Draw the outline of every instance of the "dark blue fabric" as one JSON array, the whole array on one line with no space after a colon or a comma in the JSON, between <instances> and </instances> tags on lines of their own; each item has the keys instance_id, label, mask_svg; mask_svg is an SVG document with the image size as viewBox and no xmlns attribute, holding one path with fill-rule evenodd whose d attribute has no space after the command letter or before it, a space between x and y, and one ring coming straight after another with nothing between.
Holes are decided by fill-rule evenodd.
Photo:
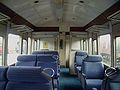
<instances>
[{"instance_id":1,"label":"dark blue fabric","mask_svg":"<svg viewBox=\"0 0 120 90\"><path fill-rule=\"evenodd\" d=\"M35 67L21 66L14 66L16 67L12 66L8 68L7 75L8 80L13 81L18 81L22 82L20 81L33 82L40 82L44 83L48 82L47 78L40 72L42 72L41 67Z\"/></svg>"},{"instance_id":2,"label":"dark blue fabric","mask_svg":"<svg viewBox=\"0 0 120 90\"><path fill-rule=\"evenodd\" d=\"M84 56L88 55L87 52L81 51L77 51L75 54L75 56Z\"/></svg>"},{"instance_id":3,"label":"dark blue fabric","mask_svg":"<svg viewBox=\"0 0 120 90\"><path fill-rule=\"evenodd\" d=\"M117 69L117 72L110 76L106 77L102 85L102 89L100 90L120 90L120 69Z\"/></svg>"},{"instance_id":4,"label":"dark blue fabric","mask_svg":"<svg viewBox=\"0 0 120 90\"><path fill-rule=\"evenodd\" d=\"M59 51L45 51L44 54L50 54L55 55L59 55L58 52Z\"/></svg>"},{"instance_id":5,"label":"dark blue fabric","mask_svg":"<svg viewBox=\"0 0 120 90\"><path fill-rule=\"evenodd\" d=\"M44 73L42 73L42 71L40 67L27 67L23 66L19 67L20 66L14 66L16 67L11 66L11 68L10 66L7 72L8 84L7 82L6 90L49 90L51 89L51 85L50 81L51 83L50 79L48 79L47 75L46 77Z\"/></svg>"},{"instance_id":6,"label":"dark blue fabric","mask_svg":"<svg viewBox=\"0 0 120 90\"><path fill-rule=\"evenodd\" d=\"M35 55L21 55L17 57L17 61L16 66L35 66L36 64L37 56Z\"/></svg>"},{"instance_id":7,"label":"dark blue fabric","mask_svg":"<svg viewBox=\"0 0 120 90\"><path fill-rule=\"evenodd\" d=\"M52 90L49 88L51 88L49 83L45 84L38 83L34 82L17 82L9 81L7 85L6 90Z\"/></svg>"},{"instance_id":8,"label":"dark blue fabric","mask_svg":"<svg viewBox=\"0 0 120 90\"><path fill-rule=\"evenodd\" d=\"M77 68L80 67L81 67L83 61L88 55L86 52L82 51L76 51L75 56L74 65L76 73L77 72L79 72ZM79 68L79 70L80 70L80 69Z\"/></svg>"},{"instance_id":9,"label":"dark blue fabric","mask_svg":"<svg viewBox=\"0 0 120 90\"><path fill-rule=\"evenodd\" d=\"M87 79L86 82L86 90L93 90L93 88L97 88L95 89L99 90L101 89L102 80L100 79Z\"/></svg>"},{"instance_id":10,"label":"dark blue fabric","mask_svg":"<svg viewBox=\"0 0 120 90\"><path fill-rule=\"evenodd\" d=\"M55 73L54 77L58 76L58 72L57 63L56 62L48 63L43 62L39 61L37 61L37 66L40 66L42 69L47 68L52 68L55 72Z\"/></svg>"},{"instance_id":11,"label":"dark blue fabric","mask_svg":"<svg viewBox=\"0 0 120 90\"><path fill-rule=\"evenodd\" d=\"M98 55L91 55L89 56L83 60L82 67L82 79L81 77L82 82L81 80L83 86L82 87L86 90L93 90L93 88L99 90L100 90L101 84L102 86L102 81L104 77L104 71L105 73L104 66L101 61L102 61L102 57Z\"/></svg>"},{"instance_id":12,"label":"dark blue fabric","mask_svg":"<svg viewBox=\"0 0 120 90\"><path fill-rule=\"evenodd\" d=\"M56 58L55 58L51 55L50 55L46 54L48 55L37 55L37 61L44 62L53 62L57 61Z\"/></svg>"},{"instance_id":13,"label":"dark blue fabric","mask_svg":"<svg viewBox=\"0 0 120 90\"><path fill-rule=\"evenodd\" d=\"M7 68L9 67L1 66L0 67L0 90L5 90L6 85L7 81L6 76Z\"/></svg>"},{"instance_id":14,"label":"dark blue fabric","mask_svg":"<svg viewBox=\"0 0 120 90\"><path fill-rule=\"evenodd\" d=\"M83 64L82 71L86 76L86 78L90 79L88 78L93 79L103 79L104 77L104 65L100 62L84 62Z\"/></svg>"},{"instance_id":15,"label":"dark blue fabric","mask_svg":"<svg viewBox=\"0 0 120 90\"><path fill-rule=\"evenodd\" d=\"M37 54L44 54L44 51L35 51L31 53L34 54L36 55Z\"/></svg>"},{"instance_id":16,"label":"dark blue fabric","mask_svg":"<svg viewBox=\"0 0 120 90\"><path fill-rule=\"evenodd\" d=\"M89 55L88 57L84 59L84 61L91 62L101 62L103 59L101 55Z\"/></svg>"}]
</instances>

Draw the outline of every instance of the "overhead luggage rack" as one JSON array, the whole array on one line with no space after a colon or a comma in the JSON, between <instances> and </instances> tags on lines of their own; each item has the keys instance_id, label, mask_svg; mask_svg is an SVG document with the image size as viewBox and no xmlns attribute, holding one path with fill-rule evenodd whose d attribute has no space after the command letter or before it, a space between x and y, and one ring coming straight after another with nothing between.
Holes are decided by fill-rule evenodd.
<instances>
[{"instance_id":1,"label":"overhead luggage rack","mask_svg":"<svg viewBox=\"0 0 120 90\"><path fill-rule=\"evenodd\" d=\"M108 19L112 21L120 22L120 10L115 13L111 15L106 19Z\"/></svg>"},{"instance_id":2,"label":"overhead luggage rack","mask_svg":"<svg viewBox=\"0 0 120 90\"><path fill-rule=\"evenodd\" d=\"M22 33L28 33L33 31L34 30L29 27L25 25L11 25L11 29L14 30L15 30Z\"/></svg>"},{"instance_id":3,"label":"overhead luggage rack","mask_svg":"<svg viewBox=\"0 0 120 90\"><path fill-rule=\"evenodd\" d=\"M0 22L3 21L9 20L10 18L4 14L0 12Z\"/></svg>"}]
</instances>

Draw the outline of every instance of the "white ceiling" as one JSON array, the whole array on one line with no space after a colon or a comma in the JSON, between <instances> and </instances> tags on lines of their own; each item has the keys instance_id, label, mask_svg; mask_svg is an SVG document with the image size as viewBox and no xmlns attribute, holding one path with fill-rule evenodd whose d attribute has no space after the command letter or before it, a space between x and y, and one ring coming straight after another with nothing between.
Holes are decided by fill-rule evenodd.
<instances>
[{"instance_id":1,"label":"white ceiling","mask_svg":"<svg viewBox=\"0 0 120 90\"><path fill-rule=\"evenodd\" d=\"M21 16L27 20L34 25L38 27L46 26L58 26L62 23L67 23L71 26L80 26L78 27L84 26L94 19L103 12L111 6L116 2L119 0L38 0L39 2L40 3L35 3L33 2L37 0L1 0L0 2L1 2L7 6ZM84 1L84 3L80 3L80 1Z\"/></svg>"}]
</instances>

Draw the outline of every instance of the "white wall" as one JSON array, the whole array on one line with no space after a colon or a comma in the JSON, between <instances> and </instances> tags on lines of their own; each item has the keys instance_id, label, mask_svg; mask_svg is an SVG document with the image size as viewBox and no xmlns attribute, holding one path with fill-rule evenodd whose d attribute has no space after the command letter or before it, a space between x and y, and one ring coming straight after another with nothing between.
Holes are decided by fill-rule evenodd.
<instances>
[{"instance_id":1,"label":"white wall","mask_svg":"<svg viewBox=\"0 0 120 90\"><path fill-rule=\"evenodd\" d=\"M52 38L40 38L40 49L45 49L54 50L54 40L56 39ZM46 42L48 43L48 48L43 48L43 43Z\"/></svg>"},{"instance_id":2,"label":"white wall","mask_svg":"<svg viewBox=\"0 0 120 90\"><path fill-rule=\"evenodd\" d=\"M80 38L78 38L72 37L71 44L71 49L78 50L80 50Z\"/></svg>"},{"instance_id":3,"label":"white wall","mask_svg":"<svg viewBox=\"0 0 120 90\"><path fill-rule=\"evenodd\" d=\"M74 67L74 61L75 57L74 59L76 50L80 50L80 38L72 37L71 42L71 46L70 59L69 65L70 69L70 74L75 74Z\"/></svg>"}]
</instances>

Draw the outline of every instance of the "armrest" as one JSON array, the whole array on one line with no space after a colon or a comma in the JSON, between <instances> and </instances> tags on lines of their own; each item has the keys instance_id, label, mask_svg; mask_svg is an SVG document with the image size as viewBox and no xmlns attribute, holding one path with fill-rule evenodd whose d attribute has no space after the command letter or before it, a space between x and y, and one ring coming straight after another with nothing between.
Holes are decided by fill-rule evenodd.
<instances>
[{"instance_id":1,"label":"armrest","mask_svg":"<svg viewBox=\"0 0 120 90\"><path fill-rule=\"evenodd\" d=\"M51 68L44 68L42 72L42 73L51 78L53 78L53 77L55 73L53 69Z\"/></svg>"}]
</instances>

